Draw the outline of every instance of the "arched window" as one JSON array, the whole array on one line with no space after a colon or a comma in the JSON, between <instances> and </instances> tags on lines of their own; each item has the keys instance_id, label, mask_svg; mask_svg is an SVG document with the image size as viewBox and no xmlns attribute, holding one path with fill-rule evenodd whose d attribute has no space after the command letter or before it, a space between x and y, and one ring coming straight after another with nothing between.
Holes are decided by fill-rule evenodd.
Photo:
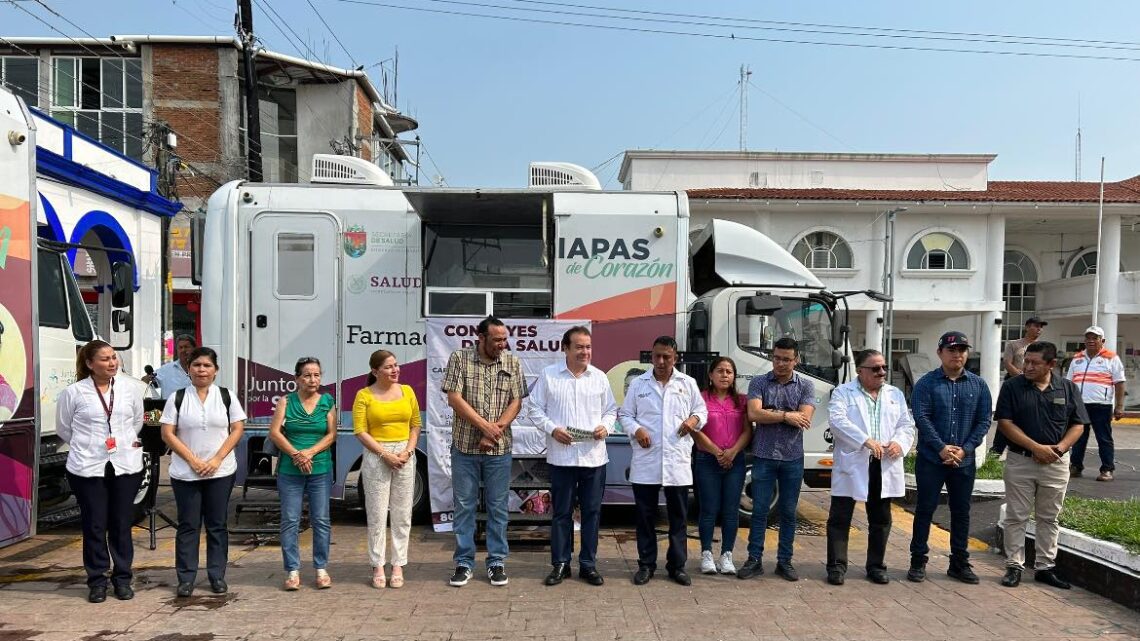
<instances>
[{"instance_id":1,"label":"arched window","mask_svg":"<svg viewBox=\"0 0 1140 641\"><path fill-rule=\"evenodd\" d=\"M1038 278L1035 265L1027 255L1018 250L1006 250L1004 254L1003 280L1004 322L1002 328L1003 340L1013 340L1021 337L1025 320L1033 316L1035 311L1035 289Z\"/></svg>"},{"instance_id":2,"label":"arched window","mask_svg":"<svg viewBox=\"0 0 1140 641\"><path fill-rule=\"evenodd\" d=\"M847 242L834 233L825 231L817 231L805 235L795 246L792 253L801 263L810 269L849 269L853 267L853 255L850 247Z\"/></svg>"},{"instance_id":3,"label":"arched window","mask_svg":"<svg viewBox=\"0 0 1140 641\"><path fill-rule=\"evenodd\" d=\"M924 270L964 270L970 268L968 254L963 243L956 238L944 233L937 232L925 235L913 244L907 255L906 265L907 269Z\"/></svg>"},{"instance_id":4,"label":"arched window","mask_svg":"<svg viewBox=\"0 0 1140 641\"><path fill-rule=\"evenodd\" d=\"M1092 275L1097 273L1098 253L1094 248L1078 255L1069 265L1068 276L1070 278L1088 275Z\"/></svg>"}]
</instances>

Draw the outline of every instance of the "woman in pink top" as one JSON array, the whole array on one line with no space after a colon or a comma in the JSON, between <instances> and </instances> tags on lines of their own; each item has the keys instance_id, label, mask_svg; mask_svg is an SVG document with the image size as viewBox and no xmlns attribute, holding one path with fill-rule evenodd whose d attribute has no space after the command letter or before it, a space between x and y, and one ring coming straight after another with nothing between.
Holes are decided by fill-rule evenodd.
<instances>
[{"instance_id":1,"label":"woman in pink top","mask_svg":"<svg viewBox=\"0 0 1140 641\"><path fill-rule=\"evenodd\" d=\"M695 457L694 478L700 509L698 524L701 544L701 571L705 574L736 574L732 553L738 529L740 499L745 483L745 451L751 439L751 431L747 424L746 398L735 390L736 367L732 358L720 357L712 361L707 387L702 393L708 409L708 422L702 431L692 433L697 449ZM712 538L717 515L721 516L721 556L714 561L712 549Z\"/></svg>"}]
</instances>

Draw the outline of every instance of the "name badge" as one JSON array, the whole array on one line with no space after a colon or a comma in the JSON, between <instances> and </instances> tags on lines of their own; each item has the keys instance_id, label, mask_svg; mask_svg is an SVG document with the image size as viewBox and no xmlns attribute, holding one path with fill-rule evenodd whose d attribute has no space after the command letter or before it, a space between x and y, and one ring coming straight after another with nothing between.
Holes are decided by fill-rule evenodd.
<instances>
[{"instance_id":1,"label":"name badge","mask_svg":"<svg viewBox=\"0 0 1140 641\"><path fill-rule=\"evenodd\" d=\"M1052 402L1053 402L1054 405L1064 405L1066 404L1066 400L1063 396L1058 398L1054 398Z\"/></svg>"},{"instance_id":2,"label":"name badge","mask_svg":"<svg viewBox=\"0 0 1140 641\"><path fill-rule=\"evenodd\" d=\"M111 436L106 439L105 443L107 450L108 454L113 454L117 450L116 441L115 437Z\"/></svg>"}]
</instances>

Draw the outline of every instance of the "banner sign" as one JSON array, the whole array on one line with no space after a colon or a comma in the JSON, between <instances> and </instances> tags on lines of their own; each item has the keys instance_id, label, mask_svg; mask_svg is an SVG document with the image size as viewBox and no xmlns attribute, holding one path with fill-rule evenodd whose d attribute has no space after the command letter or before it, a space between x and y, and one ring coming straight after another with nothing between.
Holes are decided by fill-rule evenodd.
<instances>
[{"instance_id":1,"label":"banner sign","mask_svg":"<svg viewBox=\"0 0 1140 641\"><path fill-rule=\"evenodd\" d=\"M452 442L453 411L449 406L442 385L448 359L453 351L474 346L477 340L476 328L482 317L449 317L426 319L427 377L424 434L427 439L428 475L433 526L437 532L451 531L454 507L451 474L450 450ZM569 320L502 319L509 331L508 350L520 360L528 388L532 387L538 374L548 365L565 362L561 349L561 339L566 330L576 325L590 326L588 322ZM513 454L544 454L546 449L546 438L543 432L531 424L524 408L512 425Z\"/></svg>"}]
</instances>

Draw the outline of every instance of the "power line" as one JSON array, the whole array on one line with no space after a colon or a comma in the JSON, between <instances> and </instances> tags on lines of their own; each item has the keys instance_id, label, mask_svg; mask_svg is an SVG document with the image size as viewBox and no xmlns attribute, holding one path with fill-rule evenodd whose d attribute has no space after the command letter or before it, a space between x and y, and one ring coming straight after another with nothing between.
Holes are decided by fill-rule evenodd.
<instances>
[{"instance_id":1,"label":"power line","mask_svg":"<svg viewBox=\"0 0 1140 641\"><path fill-rule=\"evenodd\" d=\"M821 132L828 137L849 149L854 149L854 147L831 133L828 130L817 124L782 101L778 97L763 89L749 80L747 84L751 87L762 93L778 105L806 123Z\"/></svg>"},{"instance_id":2,"label":"power line","mask_svg":"<svg viewBox=\"0 0 1140 641\"><path fill-rule=\"evenodd\" d=\"M359 66L355 59L342 42L317 8L311 0L305 0L321 22L329 32L340 47L348 57L354 68L359 67Z\"/></svg>"},{"instance_id":3,"label":"power line","mask_svg":"<svg viewBox=\"0 0 1140 641\"><path fill-rule=\"evenodd\" d=\"M342 3L361 5L443 15L480 18L523 23L596 29L632 33L694 37L720 40L790 44L865 49L943 53L956 53L1061 59L1108 61L1140 62L1140 57L989 49L966 49L962 48L858 43L803 39L765 37L738 35L734 32L715 33L589 23L481 13L420 7L413 7L370 0L335 0ZM1006 43L1012 45L1033 43Z\"/></svg>"}]
</instances>

